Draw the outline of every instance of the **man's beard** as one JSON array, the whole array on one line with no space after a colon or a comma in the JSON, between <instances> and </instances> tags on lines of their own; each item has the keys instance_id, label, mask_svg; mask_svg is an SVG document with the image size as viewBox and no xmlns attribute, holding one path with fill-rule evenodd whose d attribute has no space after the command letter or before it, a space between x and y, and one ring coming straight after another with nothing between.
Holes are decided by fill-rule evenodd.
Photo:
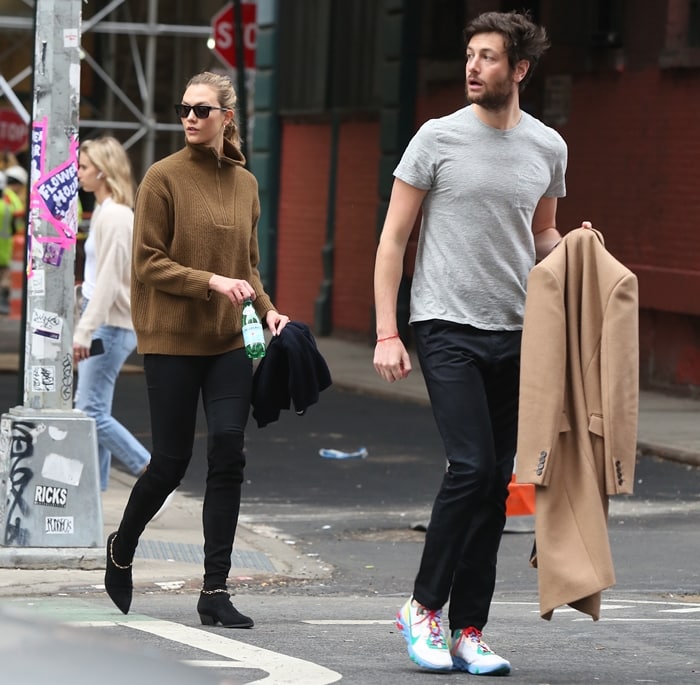
<instances>
[{"instance_id":1,"label":"man's beard","mask_svg":"<svg viewBox=\"0 0 700 685\"><path fill-rule=\"evenodd\" d=\"M504 110L509 104L513 96L512 87L512 82L508 80L497 83L490 87L483 88L481 93L473 97L469 95L468 83L465 86L465 93L470 104L476 104L485 109L491 111L496 112Z\"/></svg>"}]
</instances>

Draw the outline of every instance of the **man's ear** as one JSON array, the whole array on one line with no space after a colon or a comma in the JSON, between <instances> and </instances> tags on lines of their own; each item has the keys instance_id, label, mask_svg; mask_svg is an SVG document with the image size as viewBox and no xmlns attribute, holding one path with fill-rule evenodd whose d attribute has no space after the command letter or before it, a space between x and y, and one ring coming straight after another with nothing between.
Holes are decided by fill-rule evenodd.
<instances>
[{"instance_id":1,"label":"man's ear","mask_svg":"<svg viewBox=\"0 0 700 685\"><path fill-rule=\"evenodd\" d=\"M529 70L530 66L530 62L527 60L520 60L516 65L514 72L514 78L517 83L520 83L526 76Z\"/></svg>"}]
</instances>

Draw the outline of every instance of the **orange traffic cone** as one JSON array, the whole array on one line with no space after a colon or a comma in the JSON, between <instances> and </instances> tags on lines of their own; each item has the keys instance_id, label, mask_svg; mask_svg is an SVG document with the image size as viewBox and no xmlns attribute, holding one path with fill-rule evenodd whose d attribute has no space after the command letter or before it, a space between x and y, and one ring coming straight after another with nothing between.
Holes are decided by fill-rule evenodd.
<instances>
[{"instance_id":1,"label":"orange traffic cone","mask_svg":"<svg viewBox=\"0 0 700 685\"><path fill-rule=\"evenodd\" d=\"M535 486L529 483L523 484L517 482L514 473L508 486L508 496L506 502L506 517L532 515L535 513Z\"/></svg>"}]
</instances>

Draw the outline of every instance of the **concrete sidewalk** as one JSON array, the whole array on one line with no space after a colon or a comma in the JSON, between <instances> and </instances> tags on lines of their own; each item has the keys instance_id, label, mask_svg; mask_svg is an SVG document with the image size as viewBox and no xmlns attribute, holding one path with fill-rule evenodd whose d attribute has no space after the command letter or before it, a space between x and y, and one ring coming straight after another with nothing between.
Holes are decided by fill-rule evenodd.
<instances>
[{"instance_id":1,"label":"concrete sidewalk","mask_svg":"<svg viewBox=\"0 0 700 685\"><path fill-rule=\"evenodd\" d=\"M195 591L201 586L202 558L201 501L178 492L161 518L149 524L142 538L134 565L134 585L142 591L164 589ZM41 549L0 547L0 596L32 594L54 594L64 591L93 591L103 586L104 549ZM287 580L326 577L333 571L326 564L297 551L292 541L284 539L279 531L250 527L243 521L238 529L231 573L231 587L245 588L246 583L283 583ZM640 395L639 436L639 452L700 466L700 401L644 391ZM415 358L413 372L404 380L389 385L378 377L372 366L372 345L331 338L318 338L318 346L329 364L335 386L412 402L428 403L427 393ZM109 489L102 497L105 538L117 525L135 479L113 468ZM19 322L2 319L0 323L0 373L16 373L18 369ZM124 372L142 372L136 359Z\"/></svg>"}]
</instances>

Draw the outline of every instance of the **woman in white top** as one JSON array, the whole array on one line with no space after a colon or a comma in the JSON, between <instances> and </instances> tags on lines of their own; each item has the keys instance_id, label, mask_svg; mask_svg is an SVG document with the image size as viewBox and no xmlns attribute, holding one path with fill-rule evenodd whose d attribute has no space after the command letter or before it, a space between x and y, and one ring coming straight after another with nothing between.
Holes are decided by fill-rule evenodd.
<instances>
[{"instance_id":1,"label":"woman in white top","mask_svg":"<svg viewBox=\"0 0 700 685\"><path fill-rule=\"evenodd\" d=\"M74 332L73 345L74 362L78 365L78 385L75 407L96 420L101 490L107 490L112 455L120 460L132 475L142 474L150 460L150 453L128 430L111 415L115 383L123 364L136 347L136 338L131 320L130 291L134 186L130 163L122 145L113 137L107 136L83 142L80 147L78 177L83 190L94 194L96 202L85 246L85 263L82 289L81 316ZM99 340L105 352L90 351L94 340Z\"/></svg>"}]
</instances>

